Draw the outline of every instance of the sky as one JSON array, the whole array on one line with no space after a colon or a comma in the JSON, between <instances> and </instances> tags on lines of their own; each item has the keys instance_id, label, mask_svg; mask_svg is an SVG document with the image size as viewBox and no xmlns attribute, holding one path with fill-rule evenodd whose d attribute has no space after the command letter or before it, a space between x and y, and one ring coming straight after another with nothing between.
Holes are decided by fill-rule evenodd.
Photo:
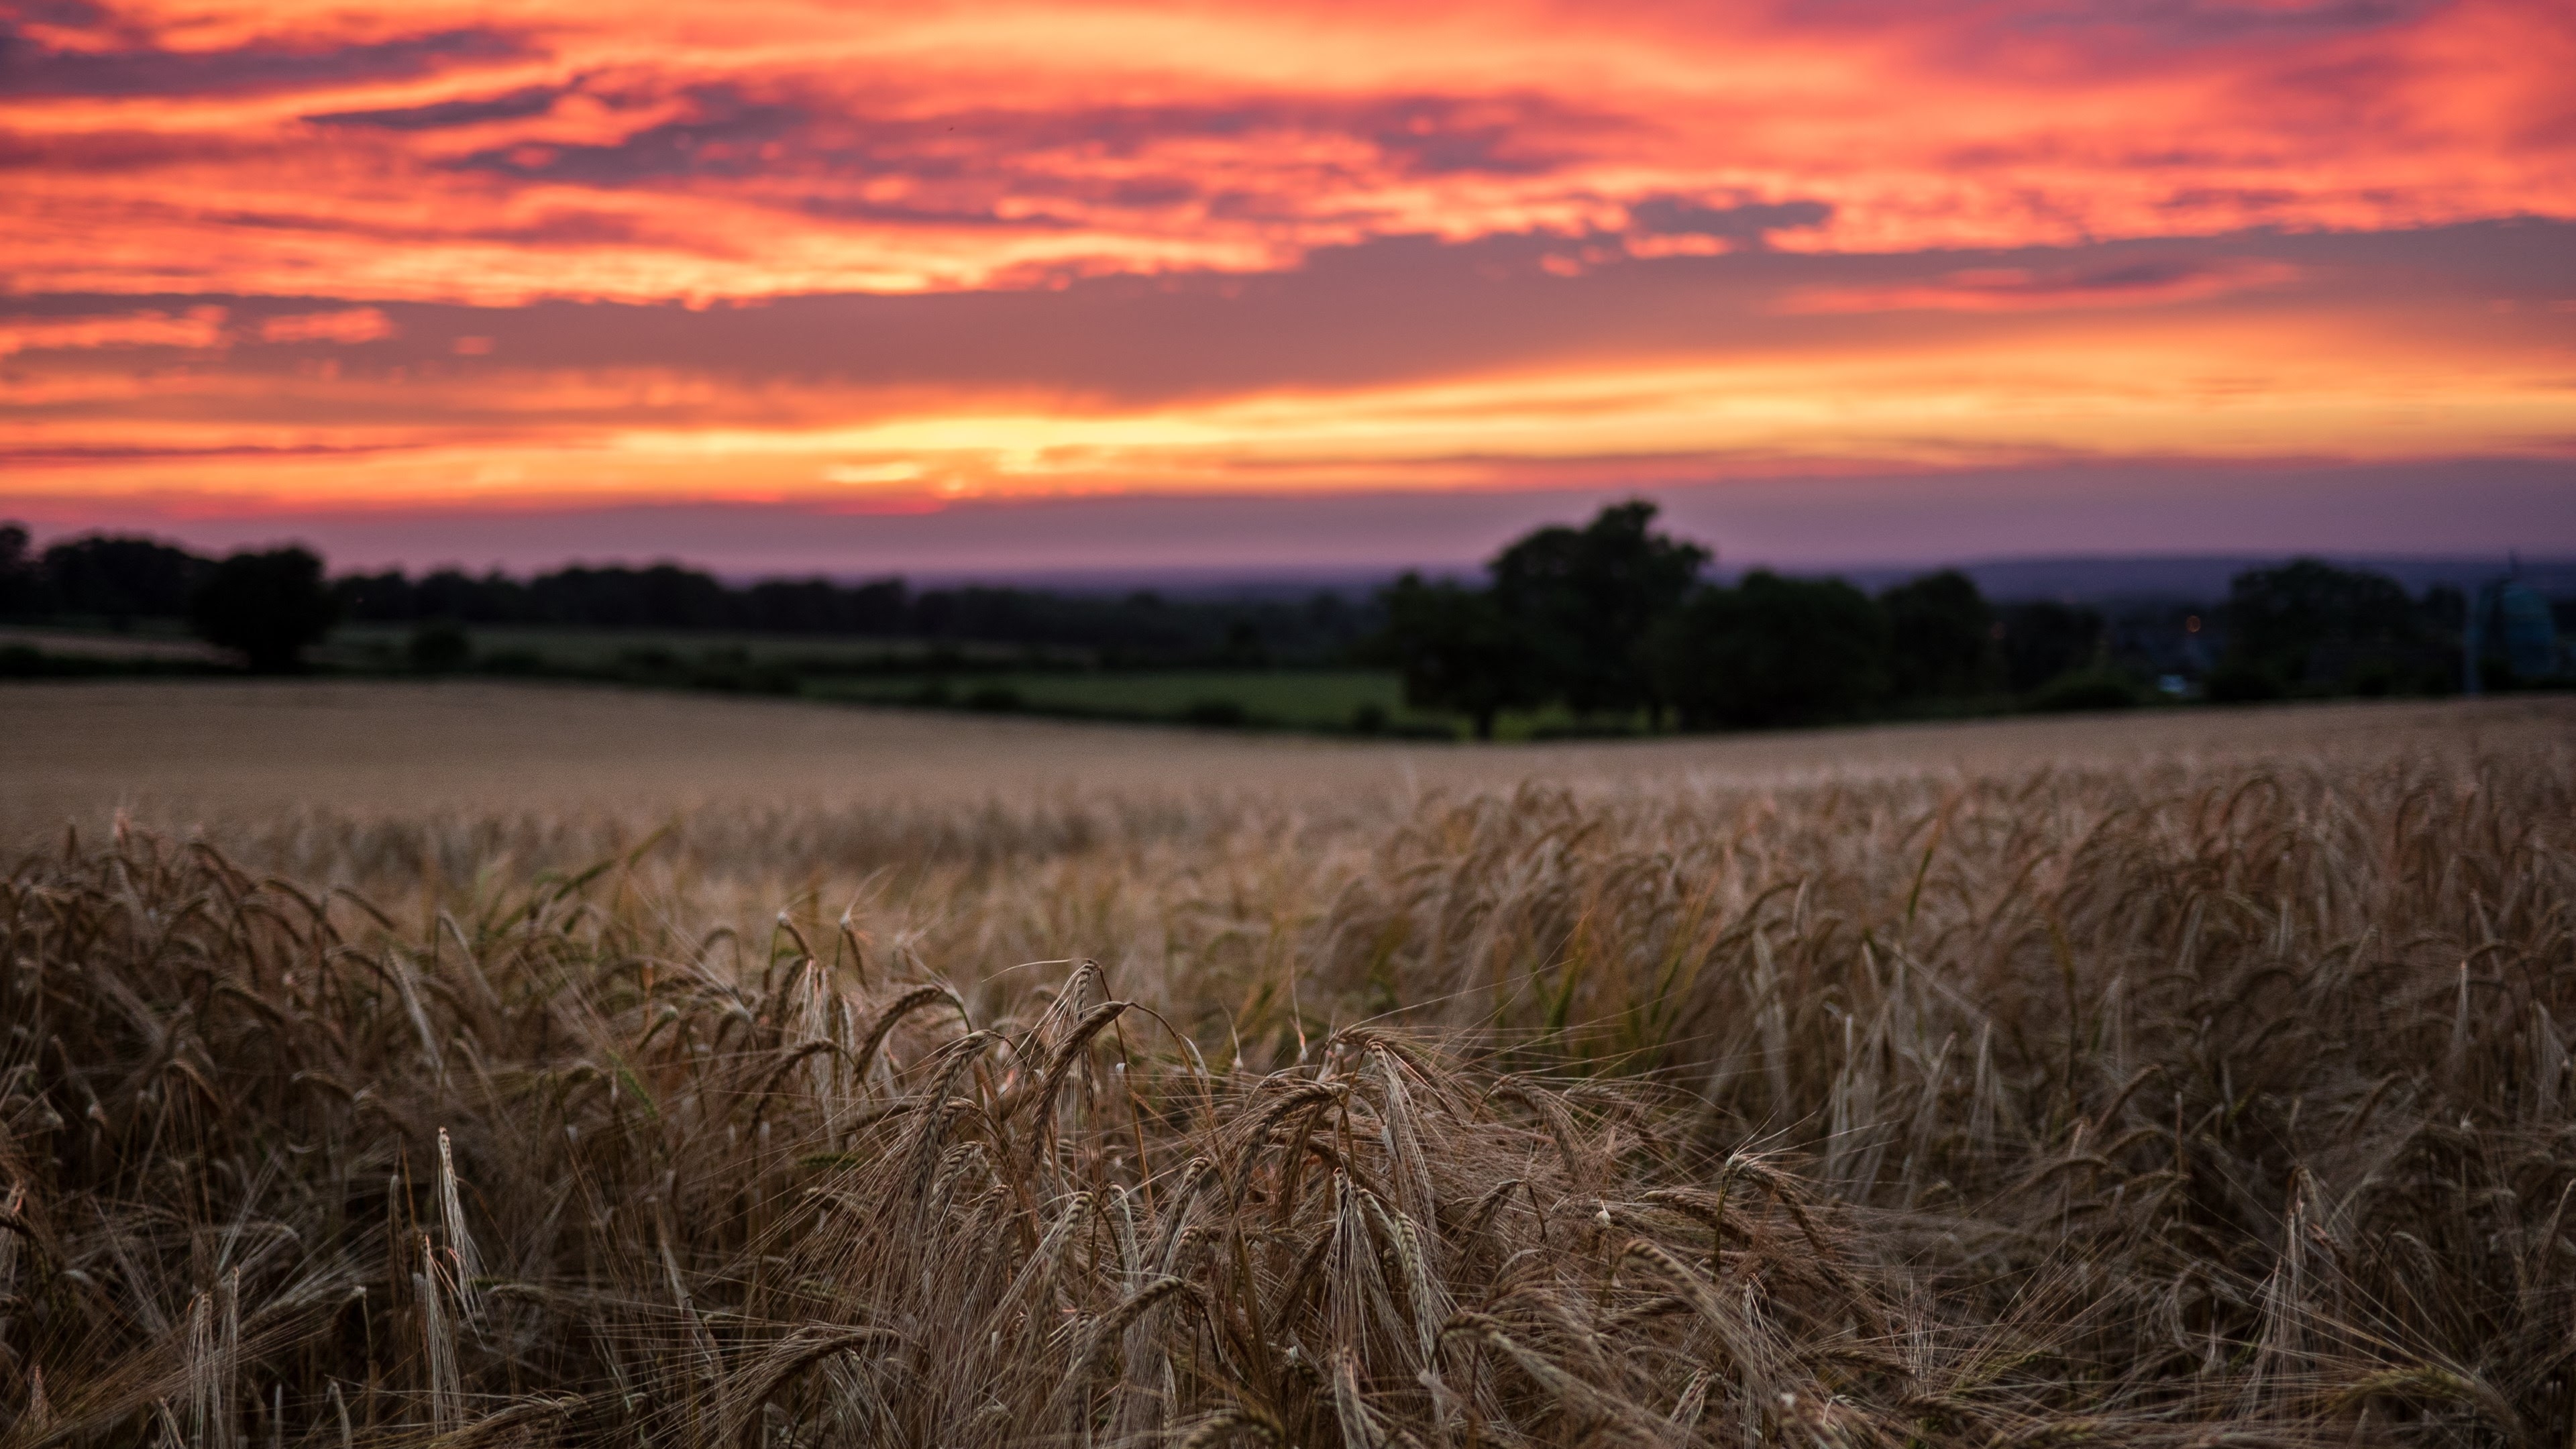
<instances>
[{"instance_id":1,"label":"sky","mask_svg":"<svg viewBox=\"0 0 2576 1449\"><path fill-rule=\"evenodd\" d=\"M48 535L118 527L224 546L301 537L356 565L673 556L734 570L1317 569L1450 562L1613 497L1653 496L1734 560L1813 565L2116 552L2576 552L2576 8L2561 0L1814 0L1793 4L817 5L774 0L658 5L0 1L0 511Z\"/></svg>"}]
</instances>

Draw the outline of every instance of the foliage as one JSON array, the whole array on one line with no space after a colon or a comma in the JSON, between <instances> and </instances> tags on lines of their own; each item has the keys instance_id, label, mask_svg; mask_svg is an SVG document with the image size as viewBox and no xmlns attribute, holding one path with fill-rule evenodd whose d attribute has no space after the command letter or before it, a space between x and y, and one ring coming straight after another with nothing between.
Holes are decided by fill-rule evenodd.
<instances>
[{"instance_id":1,"label":"foliage","mask_svg":"<svg viewBox=\"0 0 2576 1449\"><path fill-rule=\"evenodd\" d=\"M2135 681L2115 669L2095 668L2069 672L2046 684L2029 698L2024 708L2041 713L2113 710L2132 708L2144 702L2143 693Z\"/></svg>"},{"instance_id":2,"label":"foliage","mask_svg":"<svg viewBox=\"0 0 2576 1449\"><path fill-rule=\"evenodd\" d=\"M1410 703L1470 713L1480 737L1490 737L1493 715L1505 709L1559 704L1577 717L1557 732L1632 728L1637 717L1658 728L1669 705L1683 728L1766 726L1864 717L1893 700L1972 698L1995 688L1999 639L2017 688L2030 688L2094 658L2101 632L2100 616L2049 607L2015 612L1999 636L1996 614L1967 575L1948 569L1895 586L1875 602L1838 580L1798 581L1757 569L1733 590L1701 587L1695 580L1713 556L1706 548L1653 531L1654 505L1633 502L1606 508L1583 528L1545 527L1513 542L1489 562L1489 589L1429 585L1411 575L1379 597L1386 620L1372 655L1405 670Z\"/></svg>"},{"instance_id":3,"label":"foliage","mask_svg":"<svg viewBox=\"0 0 2576 1449\"><path fill-rule=\"evenodd\" d=\"M1881 702L1887 691L1888 622L1869 598L1840 580L1800 580L1756 569L1735 588L1702 588L1658 633L1656 651L1663 693L1678 709L1683 727L1771 727L1854 718Z\"/></svg>"},{"instance_id":4,"label":"foliage","mask_svg":"<svg viewBox=\"0 0 2576 1449\"><path fill-rule=\"evenodd\" d=\"M898 577L845 584L822 578L770 579L735 588L703 572L666 562L642 567L570 567L520 579L497 573L477 577L446 569L414 579L398 571L341 577L332 585L353 621L400 624L448 618L469 625L524 625L672 631L746 631L769 634L985 642L1089 650L1112 662L1242 664L1280 660L1313 664L1336 660L1368 630L1365 613L1328 590L1300 599L1177 599L1151 591L1092 595L982 586L914 590Z\"/></svg>"},{"instance_id":5,"label":"foliage","mask_svg":"<svg viewBox=\"0 0 2576 1449\"><path fill-rule=\"evenodd\" d=\"M2234 658L2292 685L2309 679L2318 650L2337 645L2383 654L2407 649L2418 641L2420 625L2416 607L2396 581L2370 571L2340 569L2315 558L2300 558L2280 567L2245 571L2234 578L2224 610Z\"/></svg>"},{"instance_id":6,"label":"foliage","mask_svg":"<svg viewBox=\"0 0 2576 1449\"><path fill-rule=\"evenodd\" d=\"M1647 648L1653 630L1682 604L1713 555L1706 548L1651 531L1656 505L1633 501L1604 508L1585 528L1547 527L1530 533L1502 550L1488 565L1494 608L1531 657L1517 668L1535 669L1538 695L1562 700L1576 713L1657 711L1662 703Z\"/></svg>"},{"instance_id":7,"label":"foliage","mask_svg":"<svg viewBox=\"0 0 2576 1449\"><path fill-rule=\"evenodd\" d=\"M2098 609L2049 601L2030 601L2004 606L1997 616L2002 628L2000 643L2007 686L2016 694L2026 694L2065 674L2096 664L2103 646L2104 620Z\"/></svg>"},{"instance_id":8,"label":"foliage","mask_svg":"<svg viewBox=\"0 0 2576 1449\"><path fill-rule=\"evenodd\" d=\"M144 617L174 618L184 615L193 592L212 570L213 564L182 549L143 537L90 535L49 545L41 558L43 608L49 612L106 617L122 625Z\"/></svg>"},{"instance_id":9,"label":"foliage","mask_svg":"<svg viewBox=\"0 0 2576 1449\"><path fill-rule=\"evenodd\" d=\"M1110 664L1337 664L1375 626L1369 608L1324 589L1299 598L1175 598L1149 590L1113 594L976 586L915 590L899 577L844 583L821 577L768 579L740 587L675 562L641 566L571 566L525 577L444 569L415 577L399 570L343 575L329 583L341 617L357 623L553 626L598 629L709 631L995 643L1088 651ZM191 593L215 562L149 538L93 535L54 544L37 561L25 558L26 529L0 523L0 617L57 614L130 620L184 617Z\"/></svg>"},{"instance_id":10,"label":"foliage","mask_svg":"<svg viewBox=\"0 0 2576 1449\"><path fill-rule=\"evenodd\" d=\"M465 667L470 661L472 653L471 639L463 629L451 621L439 620L426 623L413 630L406 642L405 657L411 668L424 673L449 673Z\"/></svg>"},{"instance_id":11,"label":"foliage","mask_svg":"<svg viewBox=\"0 0 2576 1449\"><path fill-rule=\"evenodd\" d=\"M2229 658L2221 661L2203 680L2204 697L2213 703L2226 704L2258 703L2282 698L2286 692L2280 680L2262 666L2241 658Z\"/></svg>"},{"instance_id":12,"label":"foliage","mask_svg":"<svg viewBox=\"0 0 2576 1449\"><path fill-rule=\"evenodd\" d=\"M189 597L188 616L193 631L211 644L240 652L255 673L289 672L299 666L303 650L325 638L336 619L337 605L325 587L321 559L303 548L289 547L269 551L236 553L213 567Z\"/></svg>"},{"instance_id":13,"label":"foliage","mask_svg":"<svg viewBox=\"0 0 2576 1449\"><path fill-rule=\"evenodd\" d=\"M1468 716L1479 739L1492 739L1496 716L1503 710L1534 705L1547 698L1544 686L1545 668L1529 635L1506 616L1492 593L1445 581L1429 582L1409 571L1381 597L1386 621L1377 655L1400 671L1406 704L1419 708L1449 710Z\"/></svg>"},{"instance_id":14,"label":"foliage","mask_svg":"<svg viewBox=\"0 0 2576 1449\"><path fill-rule=\"evenodd\" d=\"M2467 600L2441 585L2414 602L2392 578L2308 559L2239 574L2220 610L2176 600L2124 600L2112 610L2042 600L1990 605L1966 573L1945 569L1890 587L1857 610L1842 596L1821 613L1787 599L1693 602L1711 549L1655 530L1656 506L1633 500L1602 509L1585 525L1540 527L1497 552L1482 588L1405 579L1362 602L1341 597L1186 599L1144 590L1112 595L976 586L915 590L903 580L770 579L740 587L675 563L570 567L532 575L378 572L331 581L343 617L443 641L437 624L607 637L653 632L678 641L663 661L566 662L549 649L490 647L478 661L484 671L616 679L658 686L952 704L983 689L986 709L1013 689L1025 708L1108 717L1233 718L1198 705L1234 703L1243 723L1406 733L1453 731L1462 716L1479 735L1567 736L1819 720L1956 714L2017 703L2038 710L2114 707L2162 677L2199 680L2206 699L2447 693L2461 676ZM30 561L23 527L0 524L0 616L131 619L174 612L216 565L149 538L91 536L58 543ZM1191 670L1328 671L1357 664L1395 669L1413 708L1450 718L1359 716L1353 701L1283 710L1243 695L1137 710L1117 701L1067 700L1055 685L925 681L923 674L1086 668L1108 676ZM869 641L866 665L811 647L781 658L779 639ZM357 644L369 667L460 668L411 658L398 643ZM2554 677L2519 678L2499 660L2486 661L2490 686L2554 685ZM718 655L743 646L727 638L761 640L758 662Z\"/></svg>"},{"instance_id":15,"label":"foliage","mask_svg":"<svg viewBox=\"0 0 2576 1449\"><path fill-rule=\"evenodd\" d=\"M0 618L29 615L41 612L44 604L43 577L37 562L29 553L30 535L24 526L13 523L0 523Z\"/></svg>"},{"instance_id":16,"label":"foliage","mask_svg":"<svg viewBox=\"0 0 2576 1449\"><path fill-rule=\"evenodd\" d=\"M1890 670L1894 695L1906 699L1959 698L1991 691L1999 681L1998 634L1994 610L1967 574L1946 568L1888 589L1879 595L1879 605L1887 618Z\"/></svg>"},{"instance_id":17,"label":"foliage","mask_svg":"<svg viewBox=\"0 0 2576 1449\"><path fill-rule=\"evenodd\" d=\"M28 856L0 884L0 1109L0 1388L14 1444L799 1444L1810 1445L2564 1444L2576 1422L2563 1377L2576 1314L2560 1265L2576 1168L2567 1023L2576 1022L2576 759L2563 740L2502 755L2321 754L2249 764L1839 778L1783 791L1651 783L1348 800L1330 810L1251 800L852 811L828 843L766 806L688 820L585 871L538 873L540 821L279 828L318 886L140 834ZM455 884L384 856L405 828L461 848ZM731 918L707 914L703 892L753 858L772 872ZM825 864L875 882L838 924L807 883ZM386 907L317 884L370 873Z\"/></svg>"}]
</instances>

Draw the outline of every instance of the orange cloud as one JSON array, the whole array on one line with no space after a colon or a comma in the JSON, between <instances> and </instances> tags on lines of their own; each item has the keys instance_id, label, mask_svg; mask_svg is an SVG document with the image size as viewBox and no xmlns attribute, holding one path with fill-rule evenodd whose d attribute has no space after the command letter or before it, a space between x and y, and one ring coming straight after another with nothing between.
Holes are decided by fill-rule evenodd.
<instances>
[{"instance_id":1,"label":"orange cloud","mask_svg":"<svg viewBox=\"0 0 2576 1449\"><path fill-rule=\"evenodd\" d=\"M720 27L688 8L607 16L583 6L429 1L369 15L335 7L130 7L92 29L27 27L8 109L7 267L19 290L315 292L360 299L697 298L1036 285L1070 276L1291 267L1314 250L1394 234L1624 233L1645 256L1717 247L1675 214L1798 208L1775 226L1741 225L1728 242L1841 252L2054 244L2267 227L2364 229L2576 211L2576 24L2548 0L2275 8L1852 5L1811 14L1750 6L1572 16L1544 6L1481 6L1472 25L1447 11L1053 5L919 11L794 4L728 5Z\"/></svg>"},{"instance_id":2,"label":"orange cloud","mask_svg":"<svg viewBox=\"0 0 2576 1449\"><path fill-rule=\"evenodd\" d=\"M1985 339L1936 337L1801 354L1566 363L1397 384L1106 405L1063 396L852 388L826 380L745 382L706 372L493 369L468 377L310 375L257 382L218 374L176 377L128 405L112 452L83 417L24 417L0 426L0 453L24 479L65 470L100 497L191 492L224 506L459 501L569 502L728 498L884 505L923 500L1250 488L1266 491L1476 487L1694 479L1792 471L1986 466L2054 459L2334 457L2362 461L2484 453L2576 455L2576 390L2550 349L2464 349L2344 330L2322 317L2189 324L2151 317L2108 331L2044 313L2040 325Z\"/></svg>"},{"instance_id":3,"label":"orange cloud","mask_svg":"<svg viewBox=\"0 0 2576 1449\"><path fill-rule=\"evenodd\" d=\"M1783 314L1819 314L1919 310L1970 311L2027 311L2149 306L2209 299L2249 289L2293 281L2298 269L2278 261L2244 260L2150 259L2090 267L2038 270L2022 267L1971 268L1946 273L1929 283L1884 287L1808 288L1789 292L1774 307Z\"/></svg>"},{"instance_id":4,"label":"orange cloud","mask_svg":"<svg viewBox=\"0 0 2576 1449\"><path fill-rule=\"evenodd\" d=\"M282 343L325 341L349 344L378 340L392 336L396 330L381 310L370 306L322 312L276 316L261 322L260 335L264 341Z\"/></svg>"},{"instance_id":5,"label":"orange cloud","mask_svg":"<svg viewBox=\"0 0 2576 1449\"><path fill-rule=\"evenodd\" d=\"M1056 3L893 7L759 0L610 12L555 0L83 1L7 21L0 107L0 503L29 488L267 507L283 499L528 501L753 496L886 508L942 498L1241 488L1495 487L2068 457L2560 456L2576 437L2576 370L2561 323L2576 225L2576 23L2561 0L1921 4L1495 5Z\"/></svg>"},{"instance_id":6,"label":"orange cloud","mask_svg":"<svg viewBox=\"0 0 2576 1449\"><path fill-rule=\"evenodd\" d=\"M219 306L199 306L177 313L151 309L121 313L50 318L0 319L0 357L27 351L136 347L213 348L224 340L225 309Z\"/></svg>"}]
</instances>

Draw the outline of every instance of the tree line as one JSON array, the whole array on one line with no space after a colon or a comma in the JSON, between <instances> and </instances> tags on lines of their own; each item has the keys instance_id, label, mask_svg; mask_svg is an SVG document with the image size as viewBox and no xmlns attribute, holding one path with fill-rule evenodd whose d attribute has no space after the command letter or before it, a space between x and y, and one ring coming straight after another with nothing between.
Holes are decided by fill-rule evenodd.
<instances>
[{"instance_id":1,"label":"tree line","mask_svg":"<svg viewBox=\"0 0 2576 1449\"><path fill-rule=\"evenodd\" d=\"M1605 509L1586 525L1541 528L1508 545L1487 564L1482 582L1434 581L1409 572L1382 595L1387 621L1368 653L1401 673L1410 704L1464 714L1488 738L1503 712L1550 707L1652 730L1779 727L2011 703L2044 708L2103 708L2138 703L2147 687L2137 650L2126 650L2100 610L2047 601L1994 604L1959 570L1934 571L1871 596L1840 578L1798 578L1756 568L1731 585L1704 578L1715 557L1708 547L1655 530L1655 505L1637 500ZM2417 600L2386 576L2306 559L2237 575L2225 603L2204 616L2171 605L2170 632L2189 636L2177 656L2208 697L2226 702L2330 693L2446 692L2458 677L2457 642L2465 604L2458 590L2439 586Z\"/></svg>"},{"instance_id":2,"label":"tree line","mask_svg":"<svg viewBox=\"0 0 2576 1449\"><path fill-rule=\"evenodd\" d=\"M1371 603L1323 590L1298 598L1189 599L1150 590L1097 594L974 585L916 589L897 576L844 584L824 577L767 579L740 586L677 564L572 566L522 577L442 568L416 576L396 569L326 577L322 559L304 548L249 551L219 561L152 538L90 534L32 552L23 526L0 523L0 617L80 617L126 627L136 620L182 618L225 632L224 646L259 655L264 667L283 667L339 623L469 627L499 625L685 632L712 631L1013 645L1078 653L1107 666L1324 664L1341 662L1378 622ZM239 601L263 590L270 596L262 618L248 622L261 647L246 648L227 624Z\"/></svg>"},{"instance_id":3,"label":"tree line","mask_svg":"<svg viewBox=\"0 0 2576 1449\"><path fill-rule=\"evenodd\" d=\"M1328 590L1293 599L1189 599L1150 590L1087 594L980 584L916 589L898 576L843 583L825 577L773 578L738 586L675 563L642 566L567 567L520 580L497 572L476 576L444 569L414 579L399 571L343 576L332 586L349 619L366 622L534 625L684 631L725 630L777 634L1010 644L1084 652L1112 664L1247 664L1335 662L1372 626L1365 607Z\"/></svg>"},{"instance_id":4,"label":"tree line","mask_svg":"<svg viewBox=\"0 0 2576 1449\"><path fill-rule=\"evenodd\" d=\"M123 626L139 618L179 618L261 671L289 670L339 622L413 626L416 667L457 668L467 658L463 626L507 625L857 637L1015 646L1108 667L1371 664L1399 671L1412 706L1462 715L1488 738L1505 712L1557 709L1611 730L1755 728L2006 707L2095 708L2137 703L2152 678L2179 669L2205 697L2223 701L2344 693L2439 693L2457 685L2468 600L2438 585L2418 599L2386 576L2305 559L2239 574L2218 606L2157 605L2116 615L2062 602L1993 603L1960 571L1935 571L1871 595L1845 581L1753 570L1729 585L1710 580L1711 549L1657 530L1653 504L1637 500L1605 508L1587 525L1542 527L1506 545L1473 582L1406 576L1363 600L1325 592L1294 600L1184 600L1144 591L1108 596L986 586L915 589L898 577L843 583L819 577L735 584L677 565L567 567L524 578L450 570L328 575L320 556L297 546L208 558L151 538L89 534L34 551L24 527L0 523L0 617L81 617ZM2490 681L2517 682L2510 659L2487 661Z\"/></svg>"},{"instance_id":5,"label":"tree line","mask_svg":"<svg viewBox=\"0 0 2576 1449\"><path fill-rule=\"evenodd\" d=\"M20 524L0 524L0 617L85 616L103 618L121 629L142 618L184 618L199 637L236 653L256 672L285 672L299 667L304 650L326 637L339 615L318 556L300 547L241 551L217 561L149 538L92 535L55 544L39 555L30 553L28 532Z\"/></svg>"}]
</instances>

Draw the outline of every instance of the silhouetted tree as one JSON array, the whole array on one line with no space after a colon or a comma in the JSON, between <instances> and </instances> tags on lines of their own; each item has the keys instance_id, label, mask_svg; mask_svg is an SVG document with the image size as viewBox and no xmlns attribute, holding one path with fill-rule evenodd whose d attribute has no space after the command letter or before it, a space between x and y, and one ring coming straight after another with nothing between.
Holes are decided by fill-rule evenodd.
<instances>
[{"instance_id":1,"label":"silhouetted tree","mask_svg":"<svg viewBox=\"0 0 2576 1449\"><path fill-rule=\"evenodd\" d=\"M2007 685L2016 694L2028 693L2065 674L2091 667L2102 651L2105 629L2102 614L2091 608L2046 601L2009 604L1998 612Z\"/></svg>"},{"instance_id":2,"label":"silhouetted tree","mask_svg":"<svg viewBox=\"0 0 2576 1449\"><path fill-rule=\"evenodd\" d=\"M372 623L410 623L420 618L416 588L401 570L387 570L379 573L344 575L331 581L330 590L341 619Z\"/></svg>"},{"instance_id":3,"label":"silhouetted tree","mask_svg":"<svg viewBox=\"0 0 2576 1449\"><path fill-rule=\"evenodd\" d=\"M177 547L144 537L91 535L51 545L43 554L42 569L51 609L62 613L105 616L120 629L138 617L175 618L186 614L192 591L210 570L209 561Z\"/></svg>"},{"instance_id":4,"label":"silhouetted tree","mask_svg":"<svg viewBox=\"0 0 2576 1449\"><path fill-rule=\"evenodd\" d=\"M265 673L288 672L300 666L302 650L326 636L336 618L336 606L324 584L322 559L301 547L289 547L269 551L237 553L216 564L189 601L189 619L195 632L210 643L240 652L253 670Z\"/></svg>"},{"instance_id":5,"label":"silhouetted tree","mask_svg":"<svg viewBox=\"0 0 2576 1449\"><path fill-rule=\"evenodd\" d=\"M2364 660L2390 661L2421 642L2421 621L2416 606L2396 580L2370 571L2341 569L2316 558L2300 558L2280 567L2245 571L2234 577L2224 612L2229 634L2231 661L2294 685L2309 680L2321 649L2341 655L2345 673Z\"/></svg>"},{"instance_id":6,"label":"silhouetted tree","mask_svg":"<svg viewBox=\"0 0 2576 1449\"><path fill-rule=\"evenodd\" d=\"M1658 632L1653 651L1665 696L1676 705L1684 728L1777 726L1859 717L1883 700L1889 688L1887 620L1874 601L1842 580L1799 580L1757 569L1734 588L1701 588Z\"/></svg>"},{"instance_id":7,"label":"silhouetted tree","mask_svg":"<svg viewBox=\"0 0 2576 1449\"><path fill-rule=\"evenodd\" d=\"M13 522L0 525L0 617L34 614L42 609L42 576L30 551L30 534L24 526Z\"/></svg>"},{"instance_id":8,"label":"silhouetted tree","mask_svg":"<svg viewBox=\"0 0 2576 1449\"><path fill-rule=\"evenodd\" d=\"M2212 703L2223 704L2259 703L2280 698L2285 691L2281 682L2273 673L2231 656L2223 659L2204 676L2201 682L2203 697Z\"/></svg>"},{"instance_id":9,"label":"silhouetted tree","mask_svg":"<svg viewBox=\"0 0 2576 1449\"><path fill-rule=\"evenodd\" d=\"M1248 620L1239 618L1229 622L1222 651L1222 661L1231 667L1266 668L1272 661L1258 629Z\"/></svg>"},{"instance_id":10,"label":"silhouetted tree","mask_svg":"<svg viewBox=\"0 0 2576 1449\"><path fill-rule=\"evenodd\" d=\"M2434 633L2456 637L2464 630L2468 613L2468 599L2465 591L2453 584L2437 583L2427 588L2418 605L2418 616L2425 629ZM2557 604L2562 611L2576 604L2576 600L2563 599Z\"/></svg>"},{"instance_id":11,"label":"silhouetted tree","mask_svg":"<svg viewBox=\"0 0 2576 1449\"><path fill-rule=\"evenodd\" d=\"M1525 640L1540 674L1538 692L1564 700L1575 711L1659 709L1662 702L1646 646L1656 626L1681 604L1712 557L1709 549L1651 530L1657 507L1643 500L1606 507L1583 529L1559 526L1540 529L1507 546L1489 565L1495 602L1503 619Z\"/></svg>"},{"instance_id":12,"label":"silhouetted tree","mask_svg":"<svg viewBox=\"0 0 2576 1449\"><path fill-rule=\"evenodd\" d=\"M880 580L847 588L820 577L797 580L776 579L758 582L740 595L740 622L744 627L766 632L812 634L889 635L903 631L908 593L900 579Z\"/></svg>"},{"instance_id":13,"label":"silhouetted tree","mask_svg":"<svg viewBox=\"0 0 2576 1449\"><path fill-rule=\"evenodd\" d=\"M415 618L448 618L467 624L527 623L536 619L528 603L528 586L495 571L479 579L455 569L441 569L420 579L414 595Z\"/></svg>"},{"instance_id":14,"label":"silhouetted tree","mask_svg":"<svg viewBox=\"0 0 2576 1449\"><path fill-rule=\"evenodd\" d=\"M625 628L700 629L721 627L728 622L727 591L719 581L707 574L664 561L639 570L623 566L573 567L537 576L528 584L528 605L536 622Z\"/></svg>"},{"instance_id":15,"label":"silhouetted tree","mask_svg":"<svg viewBox=\"0 0 2576 1449\"><path fill-rule=\"evenodd\" d=\"M1491 739L1501 710L1535 705L1544 699L1529 638L1497 608L1493 594L1447 582L1429 583L1409 571L1381 596L1387 620L1374 652L1401 673L1406 701L1417 708L1449 710L1467 715L1479 739Z\"/></svg>"},{"instance_id":16,"label":"silhouetted tree","mask_svg":"<svg viewBox=\"0 0 2576 1449\"><path fill-rule=\"evenodd\" d=\"M1971 578L1956 569L1931 573L1884 591L1878 600L1889 624L1892 685L1897 696L1908 698L1957 697L1983 693L1995 684L1999 654L1994 634L1995 614Z\"/></svg>"}]
</instances>

